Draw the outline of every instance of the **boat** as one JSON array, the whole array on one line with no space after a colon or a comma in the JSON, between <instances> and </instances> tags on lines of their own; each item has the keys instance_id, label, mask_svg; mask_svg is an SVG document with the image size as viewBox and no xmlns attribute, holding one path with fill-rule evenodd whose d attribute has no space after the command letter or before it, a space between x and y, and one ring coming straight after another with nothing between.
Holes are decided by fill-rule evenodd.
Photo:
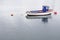
<instances>
[{"instance_id":1,"label":"boat","mask_svg":"<svg viewBox=\"0 0 60 40\"><path fill-rule=\"evenodd\" d=\"M27 13L28 16L42 16L51 15L51 13Z\"/></svg>"},{"instance_id":2,"label":"boat","mask_svg":"<svg viewBox=\"0 0 60 40\"><path fill-rule=\"evenodd\" d=\"M41 11L43 10L32 11L28 11L25 13L29 16L42 16L51 15L52 9L50 9L46 12Z\"/></svg>"},{"instance_id":3,"label":"boat","mask_svg":"<svg viewBox=\"0 0 60 40\"><path fill-rule=\"evenodd\" d=\"M53 17L51 15L45 16L28 16L27 14L26 18L29 19L38 19L47 18L51 19Z\"/></svg>"}]
</instances>

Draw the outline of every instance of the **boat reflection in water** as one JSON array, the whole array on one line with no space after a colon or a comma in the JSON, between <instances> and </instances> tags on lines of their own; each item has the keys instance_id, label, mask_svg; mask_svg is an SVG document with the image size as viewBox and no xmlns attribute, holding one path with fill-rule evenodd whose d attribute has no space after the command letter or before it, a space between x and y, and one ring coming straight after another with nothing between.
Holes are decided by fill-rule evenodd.
<instances>
[{"instance_id":1,"label":"boat reflection in water","mask_svg":"<svg viewBox=\"0 0 60 40\"><path fill-rule=\"evenodd\" d=\"M43 16L28 16L27 14L26 18L29 19L43 19L41 21L45 23L46 23L49 21L47 20L52 18L51 15Z\"/></svg>"},{"instance_id":2,"label":"boat reflection in water","mask_svg":"<svg viewBox=\"0 0 60 40\"><path fill-rule=\"evenodd\" d=\"M47 23L48 22L48 18L42 18L42 22Z\"/></svg>"}]
</instances>

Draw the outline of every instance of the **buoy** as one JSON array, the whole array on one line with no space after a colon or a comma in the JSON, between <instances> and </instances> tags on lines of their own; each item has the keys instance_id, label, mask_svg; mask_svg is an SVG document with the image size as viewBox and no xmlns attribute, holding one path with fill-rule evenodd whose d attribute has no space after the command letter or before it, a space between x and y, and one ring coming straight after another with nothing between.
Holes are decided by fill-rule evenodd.
<instances>
[{"instance_id":1,"label":"buoy","mask_svg":"<svg viewBox=\"0 0 60 40\"><path fill-rule=\"evenodd\" d=\"M55 16L57 13L58 12L54 12Z\"/></svg>"},{"instance_id":2,"label":"buoy","mask_svg":"<svg viewBox=\"0 0 60 40\"><path fill-rule=\"evenodd\" d=\"M13 16L13 14L10 15Z\"/></svg>"}]
</instances>

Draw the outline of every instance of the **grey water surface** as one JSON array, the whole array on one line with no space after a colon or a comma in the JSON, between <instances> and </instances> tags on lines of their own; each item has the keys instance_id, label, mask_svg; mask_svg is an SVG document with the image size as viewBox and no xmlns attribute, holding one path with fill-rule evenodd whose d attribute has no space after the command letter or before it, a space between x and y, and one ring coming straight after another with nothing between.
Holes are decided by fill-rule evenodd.
<instances>
[{"instance_id":1,"label":"grey water surface","mask_svg":"<svg viewBox=\"0 0 60 40\"><path fill-rule=\"evenodd\" d=\"M27 10L31 10L33 9L36 8L36 9L39 9L39 7L36 6L39 6L39 5L37 5L37 4L39 4L39 1L37 1L35 2L36 5L35 5L36 7L33 6L33 3L31 3L32 4L32 6L31 5L29 6L29 4L28 4L29 2L28 1L33 2L29 0L0 0L0 40L60 40L60 5L58 5L59 4L59 0L55 0L56 3L55 3L54 10L58 12L56 16L53 12L52 15L46 17L42 17L42 16L35 16L35 17L34 16L27 16L25 15L26 13L25 13ZM29 7L32 7L31 9ZM13 14L13 16L10 15ZM37 2L37 4L36 3ZM34 1L34 0L33 1ZM40 5L41 5L41 4ZM29 8L29 9L28 9Z\"/></svg>"}]
</instances>

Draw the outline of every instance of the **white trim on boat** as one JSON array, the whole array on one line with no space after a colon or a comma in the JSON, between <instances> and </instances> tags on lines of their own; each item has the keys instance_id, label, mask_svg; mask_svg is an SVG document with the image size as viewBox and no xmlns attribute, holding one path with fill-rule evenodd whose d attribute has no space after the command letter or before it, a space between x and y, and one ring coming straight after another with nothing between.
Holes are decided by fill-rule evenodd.
<instances>
[{"instance_id":1,"label":"white trim on boat","mask_svg":"<svg viewBox=\"0 0 60 40\"><path fill-rule=\"evenodd\" d=\"M27 13L27 15L34 15L34 16L38 15L43 16L47 15L51 15L51 13Z\"/></svg>"}]
</instances>

